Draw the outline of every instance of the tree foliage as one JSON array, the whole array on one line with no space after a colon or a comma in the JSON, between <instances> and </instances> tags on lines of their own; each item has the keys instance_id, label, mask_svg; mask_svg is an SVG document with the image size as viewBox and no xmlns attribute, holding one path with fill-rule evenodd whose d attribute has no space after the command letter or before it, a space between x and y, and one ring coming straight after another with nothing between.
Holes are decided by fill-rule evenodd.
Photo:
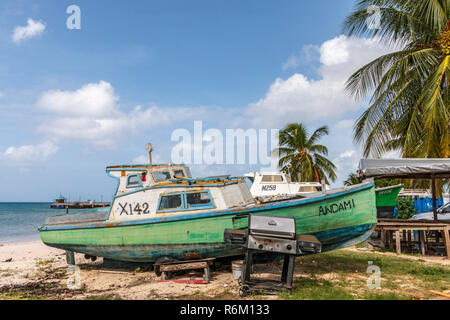
<instances>
[{"instance_id":1,"label":"tree foliage","mask_svg":"<svg viewBox=\"0 0 450 320\"><path fill-rule=\"evenodd\" d=\"M336 178L335 165L327 158L328 152L327 147L317 143L321 138L329 133L327 126L322 126L309 135L308 131L304 125L300 123L293 123L287 125L279 134L279 143L280 147L273 150L274 153L279 155L279 167L290 176L292 181L303 181L320 182L324 180L329 184L329 179L334 182Z\"/></svg>"},{"instance_id":2,"label":"tree foliage","mask_svg":"<svg viewBox=\"0 0 450 320\"><path fill-rule=\"evenodd\" d=\"M371 94L370 105L358 120L354 129L355 141L364 145L364 156L380 156L387 151L401 150L404 157L448 158L450 154L449 126L450 122L450 1L446 0L358 0L354 11L347 18L344 24L344 29L349 35L374 37L386 44L400 49L376 59L359 69L348 79L347 88L357 99ZM380 8L381 19L379 28L370 28L366 21L372 13L368 9L372 5Z\"/></svg>"}]
</instances>

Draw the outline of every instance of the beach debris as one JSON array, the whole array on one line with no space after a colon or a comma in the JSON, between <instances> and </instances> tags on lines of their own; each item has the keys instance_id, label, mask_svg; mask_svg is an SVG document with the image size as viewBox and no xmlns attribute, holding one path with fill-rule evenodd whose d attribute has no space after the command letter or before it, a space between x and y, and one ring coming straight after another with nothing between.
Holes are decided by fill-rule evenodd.
<instances>
[{"instance_id":1,"label":"beach debris","mask_svg":"<svg viewBox=\"0 0 450 320\"><path fill-rule=\"evenodd\" d=\"M173 280L159 280L156 282L170 282L188 284L208 284L209 282L209 280L203 279L177 279Z\"/></svg>"},{"instance_id":2,"label":"beach debris","mask_svg":"<svg viewBox=\"0 0 450 320\"><path fill-rule=\"evenodd\" d=\"M440 296L450 299L450 290L446 290L441 292L432 290L428 290L428 292L434 295Z\"/></svg>"},{"instance_id":3,"label":"beach debris","mask_svg":"<svg viewBox=\"0 0 450 320\"><path fill-rule=\"evenodd\" d=\"M104 270L99 270L100 273L118 274L127 275L135 275L135 273L133 272L126 272L120 271Z\"/></svg>"},{"instance_id":4,"label":"beach debris","mask_svg":"<svg viewBox=\"0 0 450 320\"><path fill-rule=\"evenodd\" d=\"M4 262L11 262L14 260L11 258L9 258L3 261Z\"/></svg>"}]
</instances>

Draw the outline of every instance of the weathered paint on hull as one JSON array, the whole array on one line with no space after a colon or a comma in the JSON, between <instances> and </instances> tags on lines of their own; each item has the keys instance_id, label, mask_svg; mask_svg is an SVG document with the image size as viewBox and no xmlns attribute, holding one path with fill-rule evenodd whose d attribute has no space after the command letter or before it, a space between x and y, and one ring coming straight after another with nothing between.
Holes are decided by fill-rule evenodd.
<instances>
[{"instance_id":1,"label":"weathered paint on hull","mask_svg":"<svg viewBox=\"0 0 450 320\"><path fill-rule=\"evenodd\" d=\"M229 212L219 215L200 218L195 218L164 222L134 225L93 228L79 228L56 230L41 230L40 234L43 242L51 246L71 251L106 257L111 259L127 261L145 261L152 262L162 256L171 256L183 259L185 254L196 253L203 257L221 257L238 255L242 253L240 248L224 244L223 235L225 229L247 229L248 212L233 213ZM250 211L261 214L296 217L297 234L315 234L323 244L323 251L332 250L364 241L370 235L372 228L376 222L375 195L373 186L366 188L362 188L355 192L349 192L337 195L331 195L315 200L308 199L300 202L293 206L288 206L277 204L257 210Z\"/></svg>"},{"instance_id":2,"label":"weathered paint on hull","mask_svg":"<svg viewBox=\"0 0 450 320\"><path fill-rule=\"evenodd\" d=\"M153 262L162 257L167 256L179 259L198 258L221 258L225 257L238 256L244 253L243 248L221 242L204 243L153 245L80 245L52 244L52 246L62 249L91 255L100 256L110 259L117 260L135 262ZM328 244L323 247L323 252L334 250L360 243L367 239L373 231L374 225L365 225L361 226L312 233L321 241Z\"/></svg>"}]
</instances>

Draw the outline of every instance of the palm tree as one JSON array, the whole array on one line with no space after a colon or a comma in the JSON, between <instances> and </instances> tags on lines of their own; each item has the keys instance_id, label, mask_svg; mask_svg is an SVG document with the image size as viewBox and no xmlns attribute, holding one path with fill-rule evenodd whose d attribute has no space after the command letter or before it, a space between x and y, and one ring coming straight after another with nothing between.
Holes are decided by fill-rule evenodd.
<instances>
[{"instance_id":1,"label":"palm tree","mask_svg":"<svg viewBox=\"0 0 450 320\"><path fill-rule=\"evenodd\" d=\"M309 181L320 182L324 180L329 183L328 178L335 182L336 176L334 170L336 167L331 161L326 158L328 154L328 149L323 145L317 144L318 140L323 136L328 134L328 126L323 126L314 131L312 135L308 137L308 132L302 123L293 123L286 126L279 134L279 143L280 147L273 150L273 152L279 154L279 167L290 176L292 181Z\"/></svg>"},{"instance_id":2,"label":"palm tree","mask_svg":"<svg viewBox=\"0 0 450 320\"><path fill-rule=\"evenodd\" d=\"M350 173L347 179L347 180L344 181L344 186L350 186L355 185L360 183L360 180L357 174L355 173Z\"/></svg>"},{"instance_id":3,"label":"palm tree","mask_svg":"<svg viewBox=\"0 0 450 320\"><path fill-rule=\"evenodd\" d=\"M350 35L375 37L384 43L401 49L380 57L361 68L348 79L347 88L357 99L371 94L370 105L355 124L354 138L356 142L364 144L364 156L380 156L388 150L401 150L404 157L450 157L449 123L450 119L450 0L359 0L353 13L348 16L344 24L344 29ZM374 13L367 9L371 6L380 7L381 21L378 29L369 26L365 21Z\"/></svg>"}]
</instances>

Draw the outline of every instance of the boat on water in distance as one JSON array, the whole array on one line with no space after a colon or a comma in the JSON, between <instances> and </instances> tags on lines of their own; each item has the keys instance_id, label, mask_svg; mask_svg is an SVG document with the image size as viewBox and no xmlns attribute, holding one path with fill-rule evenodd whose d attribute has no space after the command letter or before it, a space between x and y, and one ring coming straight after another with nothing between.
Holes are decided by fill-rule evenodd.
<instances>
[{"instance_id":1,"label":"boat on water in distance","mask_svg":"<svg viewBox=\"0 0 450 320\"><path fill-rule=\"evenodd\" d=\"M161 258L169 257L179 259L219 258L237 256L243 253L241 247L224 243L224 229L248 229L248 216L253 213L296 218L297 234L313 234L322 244L322 250L327 251L352 245L365 241L373 231L377 222L374 184L370 180L359 185L316 193L308 198L289 199L260 204L256 203L243 177L231 177L191 178L189 168L183 165L163 164L159 165L149 164L146 165L124 165L107 167L106 173L117 181L117 188L110 208L103 208L81 211L47 218L44 225L39 228L41 239L47 245L73 252L83 253L90 256L99 256L114 260L137 262L154 262Z\"/></svg>"}]
</instances>

